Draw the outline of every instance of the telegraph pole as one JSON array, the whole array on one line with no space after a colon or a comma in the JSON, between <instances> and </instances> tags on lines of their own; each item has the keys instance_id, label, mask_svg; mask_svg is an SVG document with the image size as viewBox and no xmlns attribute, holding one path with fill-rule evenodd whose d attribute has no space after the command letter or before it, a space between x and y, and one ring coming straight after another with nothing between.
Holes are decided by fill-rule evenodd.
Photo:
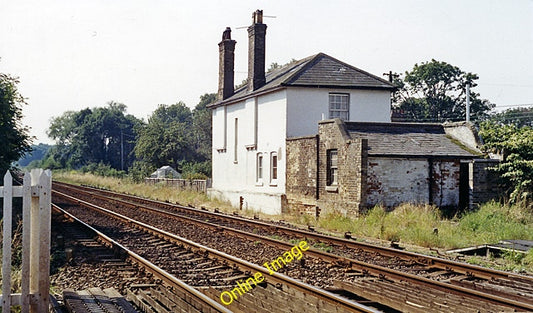
<instances>
[{"instance_id":1,"label":"telegraph pole","mask_svg":"<svg viewBox=\"0 0 533 313\"><path fill-rule=\"evenodd\" d=\"M123 162L124 164L123 158L124 160L123 154L124 154L123 137L123 131L121 128L121 170L124 170L124 166Z\"/></svg>"},{"instance_id":2,"label":"telegraph pole","mask_svg":"<svg viewBox=\"0 0 533 313\"><path fill-rule=\"evenodd\" d=\"M394 73L391 71L388 72L390 73L383 73L384 76L388 76L388 79L391 84L393 82L393 78L396 78L400 75L396 74L392 74Z\"/></svg>"},{"instance_id":3,"label":"telegraph pole","mask_svg":"<svg viewBox=\"0 0 533 313\"><path fill-rule=\"evenodd\" d=\"M470 122L470 85L468 82L466 85L466 122Z\"/></svg>"}]
</instances>

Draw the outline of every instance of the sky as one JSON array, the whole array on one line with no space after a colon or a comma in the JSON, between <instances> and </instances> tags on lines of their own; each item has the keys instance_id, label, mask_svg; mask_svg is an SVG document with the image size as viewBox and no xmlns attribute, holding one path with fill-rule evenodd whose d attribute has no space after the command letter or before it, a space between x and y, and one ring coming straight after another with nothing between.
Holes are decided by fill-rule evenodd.
<instances>
[{"instance_id":1,"label":"sky","mask_svg":"<svg viewBox=\"0 0 533 313\"><path fill-rule=\"evenodd\" d=\"M347 63L379 76L388 71L403 73L412 69L414 65L434 59L458 66L461 70L479 74L478 86L472 90L502 109L523 105L533 106L533 0L447 0L433 1L411 0L305 0L188 1L166 0L0 0L0 71L20 78L19 90L29 103L23 109L23 124L31 127L31 135L36 137L35 143L54 143L46 134L51 118L62 115L65 111L104 106L111 100L127 105L127 113L146 120L159 104L172 104L182 101L193 109L202 94L218 92L218 44L226 27L232 27L232 39L237 41L235 56L235 81L237 85L247 77L247 27L252 23L252 11L263 9L267 27L266 64L277 63L282 64L323 52Z\"/></svg>"}]
</instances>

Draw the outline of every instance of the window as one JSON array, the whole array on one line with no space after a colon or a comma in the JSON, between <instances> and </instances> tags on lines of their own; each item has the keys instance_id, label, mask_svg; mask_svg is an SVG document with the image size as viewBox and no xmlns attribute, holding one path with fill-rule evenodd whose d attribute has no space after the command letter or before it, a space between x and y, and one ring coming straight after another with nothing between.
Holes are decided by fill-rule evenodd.
<instances>
[{"instance_id":1,"label":"window","mask_svg":"<svg viewBox=\"0 0 533 313\"><path fill-rule=\"evenodd\" d=\"M270 184L273 185L277 185L278 171L278 157L277 152L271 152L270 157Z\"/></svg>"},{"instance_id":2,"label":"window","mask_svg":"<svg viewBox=\"0 0 533 313\"><path fill-rule=\"evenodd\" d=\"M237 156L238 148L238 118L235 118L234 133L234 163L238 163L238 154Z\"/></svg>"},{"instance_id":3,"label":"window","mask_svg":"<svg viewBox=\"0 0 533 313\"><path fill-rule=\"evenodd\" d=\"M342 94L330 93L329 96L329 119L338 118L345 121L349 120L349 94Z\"/></svg>"},{"instance_id":4,"label":"window","mask_svg":"<svg viewBox=\"0 0 533 313\"><path fill-rule=\"evenodd\" d=\"M338 183L338 156L337 149L330 149L332 150L327 150L327 186L336 186Z\"/></svg>"},{"instance_id":5,"label":"window","mask_svg":"<svg viewBox=\"0 0 533 313\"><path fill-rule=\"evenodd\" d=\"M218 108L213 110L213 122L217 130L214 133L218 134L212 138L216 140L216 144L215 148L218 153L225 153L227 148L227 111L226 106L221 107L223 108ZM221 124L222 125L222 129L217 126ZM223 129L223 132L219 131Z\"/></svg>"},{"instance_id":6,"label":"window","mask_svg":"<svg viewBox=\"0 0 533 313\"><path fill-rule=\"evenodd\" d=\"M263 155L262 153L258 153L257 155L256 168L256 181L258 184L262 184L263 174Z\"/></svg>"}]
</instances>

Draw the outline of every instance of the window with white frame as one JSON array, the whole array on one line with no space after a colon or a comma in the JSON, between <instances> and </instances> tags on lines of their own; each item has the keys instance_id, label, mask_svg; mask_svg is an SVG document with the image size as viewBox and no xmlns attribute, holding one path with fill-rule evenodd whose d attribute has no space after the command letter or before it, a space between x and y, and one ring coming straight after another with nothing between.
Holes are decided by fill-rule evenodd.
<instances>
[{"instance_id":1,"label":"window with white frame","mask_svg":"<svg viewBox=\"0 0 533 313\"><path fill-rule=\"evenodd\" d=\"M271 152L270 157L270 184L273 185L277 185L278 171L278 156L277 152Z\"/></svg>"},{"instance_id":2,"label":"window with white frame","mask_svg":"<svg viewBox=\"0 0 533 313\"><path fill-rule=\"evenodd\" d=\"M345 121L349 120L349 94L333 93L329 93L329 119L338 118Z\"/></svg>"},{"instance_id":3,"label":"window with white frame","mask_svg":"<svg viewBox=\"0 0 533 313\"><path fill-rule=\"evenodd\" d=\"M256 183L258 184L262 184L263 178L263 155L262 153L258 153L257 155L256 166Z\"/></svg>"}]
</instances>

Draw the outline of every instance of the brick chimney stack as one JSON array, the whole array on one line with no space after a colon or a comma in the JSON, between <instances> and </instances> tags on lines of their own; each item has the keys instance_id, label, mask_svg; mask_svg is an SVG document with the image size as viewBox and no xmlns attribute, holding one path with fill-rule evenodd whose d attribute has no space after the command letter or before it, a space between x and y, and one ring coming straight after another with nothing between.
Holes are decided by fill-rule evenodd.
<instances>
[{"instance_id":1,"label":"brick chimney stack","mask_svg":"<svg viewBox=\"0 0 533 313\"><path fill-rule=\"evenodd\" d=\"M219 44L219 80L218 93L217 98L220 100L224 100L230 97L234 94L234 54L236 41L231 39L231 30L228 26L223 33L222 40Z\"/></svg>"},{"instance_id":2,"label":"brick chimney stack","mask_svg":"<svg viewBox=\"0 0 533 313\"><path fill-rule=\"evenodd\" d=\"M248 67L248 90L252 91L260 88L265 85L266 81L265 74L265 44L266 30L267 26L263 22L263 10L256 10L253 14L253 24L248 28L249 44Z\"/></svg>"}]
</instances>

